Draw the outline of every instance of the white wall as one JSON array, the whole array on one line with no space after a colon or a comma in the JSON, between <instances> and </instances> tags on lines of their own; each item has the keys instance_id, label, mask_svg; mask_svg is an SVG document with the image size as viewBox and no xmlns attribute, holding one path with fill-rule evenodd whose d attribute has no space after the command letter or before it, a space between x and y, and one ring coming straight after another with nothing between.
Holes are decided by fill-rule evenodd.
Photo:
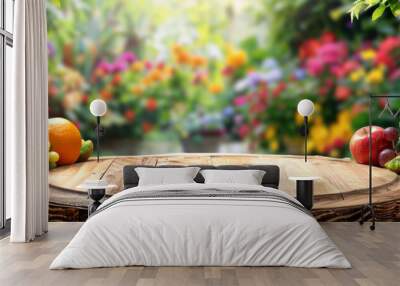
<instances>
[{"instance_id":1,"label":"white wall","mask_svg":"<svg viewBox=\"0 0 400 286\"><path fill-rule=\"evenodd\" d=\"M11 89L12 85L11 76L12 75L13 63L12 48L8 46L6 46L6 58L5 81L5 113L6 113L10 111L9 104L9 99L11 95ZM5 191L6 201L6 219L10 218L11 216L11 196L10 189L7 185L7 159L6 161L7 155L7 149L5 152L5 161L6 159L5 166L5 185L6 193ZM5 128L7 131L7 125L9 126L6 121L6 125ZM7 138L4 139L7 140Z\"/></svg>"}]
</instances>

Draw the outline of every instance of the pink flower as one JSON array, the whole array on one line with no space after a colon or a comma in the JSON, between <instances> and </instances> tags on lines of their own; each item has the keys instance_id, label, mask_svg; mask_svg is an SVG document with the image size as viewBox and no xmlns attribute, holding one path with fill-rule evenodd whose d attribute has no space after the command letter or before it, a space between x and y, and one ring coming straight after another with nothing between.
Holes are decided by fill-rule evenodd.
<instances>
[{"instance_id":1,"label":"pink flower","mask_svg":"<svg viewBox=\"0 0 400 286\"><path fill-rule=\"evenodd\" d=\"M245 96L239 96L235 98L234 98L233 102L235 106L242 106L246 104L247 102L247 97Z\"/></svg>"},{"instance_id":2,"label":"pink flower","mask_svg":"<svg viewBox=\"0 0 400 286\"><path fill-rule=\"evenodd\" d=\"M146 70L151 70L153 68L153 64L149 61L147 61L146 60L145 65Z\"/></svg>"},{"instance_id":3,"label":"pink flower","mask_svg":"<svg viewBox=\"0 0 400 286\"><path fill-rule=\"evenodd\" d=\"M113 72L113 65L110 63L104 60L101 60L97 65L97 67L96 68L104 72L105 73L109 73Z\"/></svg>"},{"instance_id":4,"label":"pink flower","mask_svg":"<svg viewBox=\"0 0 400 286\"><path fill-rule=\"evenodd\" d=\"M358 62L354 60L347 60L347 61L340 65L336 65L331 67L331 73L337 77L338 78L342 78L346 76L350 73L356 69L360 66L359 62Z\"/></svg>"},{"instance_id":5,"label":"pink flower","mask_svg":"<svg viewBox=\"0 0 400 286\"><path fill-rule=\"evenodd\" d=\"M206 81L207 77L207 73L203 71L200 71L196 72L193 78L193 79L192 83L196 85L196 84L200 84Z\"/></svg>"},{"instance_id":6,"label":"pink flower","mask_svg":"<svg viewBox=\"0 0 400 286\"><path fill-rule=\"evenodd\" d=\"M322 73L324 69L324 65L321 59L317 58L312 58L308 60L307 59L306 66L307 72L311 75L316 76L320 75Z\"/></svg>"},{"instance_id":7,"label":"pink flower","mask_svg":"<svg viewBox=\"0 0 400 286\"><path fill-rule=\"evenodd\" d=\"M118 73L123 71L126 70L128 66L127 65L124 61L120 60L115 61L112 66L112 70L114 73Z\"/></svg>"},{"instance_id":8,"label":"pink flower","mask_svg":"<svg viewBox=\"0 0 400 286\"><path fill-rule=\"evenodd\" d=\"M124 62L129 63L133 63L136 59L136 55L132 52L128 51L124 51L126 52L123 52L120 56L118 60Z\"/></svg>"},{"instance_id":9,"label":"pink flower","mask_svg":"<svg viewBox=\"0 0 400 286\"><path fill-rule=\"evenodd\" d=\"M398 80L400 77L400 69L396 69L390 74L389 78L391 81Z\"/></svg>"},{"instance_id":10,"label":"pink flower","mask_svg":"<svg viewBox=\"0 0 400 286\"><path fill-rule=\"evenodd\" d=\"M336 64L341 62L347 57L348 51L346 44L343 42L337 42L333 43L329 43L325 44L319 49L317 53L317 57L321 59L324 64Z\"/></svg>"}]
</instances>

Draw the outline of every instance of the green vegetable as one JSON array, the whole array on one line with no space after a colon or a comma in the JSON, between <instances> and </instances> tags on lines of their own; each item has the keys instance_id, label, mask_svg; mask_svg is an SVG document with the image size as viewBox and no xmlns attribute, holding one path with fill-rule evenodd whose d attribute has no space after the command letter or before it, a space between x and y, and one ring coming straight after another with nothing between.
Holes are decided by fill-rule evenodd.
<instances>
[{"instance_id":1,"label":"green vegetable","mask_svg":"<svg viewBox=\"0 0 400 286\"><path fill-rule=\"evenodd\" d=\"M80 151L80 155L78 159L78 162L82 162L87 161L92 154L93 152L93 142L90 140L83 141L83 140Z\"/></svg>"},{"instance_id":2,"label":"green vegetable","mask_svg":"<svg viewBox=\"0 0 400 286\"><path fill-rule=\"evenodd\" d=\"M57 164L54 162L49 162L49 169L53 169L57 167Z\"/></svg>"},{"instance_id":3,"label":"green vegetable","mask_svg":"<svg viewBox=\"0 0 400 286\"><path fill-rule=\"evenodd\" d=\"M391 160L385 164L385 168L386 168L394 172L399 173L400 173L400 156L397 156L397 157Z\"/></svg>"}]
</instances>

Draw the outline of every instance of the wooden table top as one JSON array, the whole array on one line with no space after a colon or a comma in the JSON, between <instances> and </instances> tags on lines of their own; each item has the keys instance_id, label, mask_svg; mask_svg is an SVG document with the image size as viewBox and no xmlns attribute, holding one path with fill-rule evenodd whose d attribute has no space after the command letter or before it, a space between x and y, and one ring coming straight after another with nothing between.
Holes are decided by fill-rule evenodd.
<instances>
[{"instance_id":1,"label":"wooden table top","mask_svg":"<svg viewBox=\"0 0 400 286\"><path fill-rule=\"evenodd\" d=\"M151 166L170 165L189 165L193 164L204 165L225 165L274 164L280 166L280 189L291 195L295 196L295 181L291 181L288 177L320 177L314 182L315 208L338 208L364 204L367 198L368 184L368 166L358 164L348 158L340 159L317 156L310 156L308 162L304 162L303 156L287 155L240 154L207 154L181 153L175 154L136 156L110 157L104 157L98 162L94 160L56 168L50 171L49 180L50 188L55 191L59 191L60 195L52 194L49 200L62 205L62 201L66 199L70 192L71 196L87 192L76 187L88 179L105 179L110 184L116 185L118 187L107 190L107 194L111 195L122 190L122 168L126 165L147 165ZM373 178L374 198L377 203L400 198L400 185L397 174L382 168L373 167Z\"/></svg>"}]
</instances>

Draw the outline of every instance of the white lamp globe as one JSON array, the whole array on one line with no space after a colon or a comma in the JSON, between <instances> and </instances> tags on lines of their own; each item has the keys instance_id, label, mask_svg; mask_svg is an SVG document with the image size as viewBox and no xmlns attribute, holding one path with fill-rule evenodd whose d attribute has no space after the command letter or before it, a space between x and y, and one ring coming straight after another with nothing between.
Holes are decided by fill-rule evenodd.
<instances>
[{"instance_id":1,"label":"white lamp globe","mask_svg":"<svg viewBox=\"0 0 400 286\"><path fill-rule=\"evenodd\" d=\"M104 100L98 99L96 99L92 101L90 105L90 111L94 116L99 117L103 116L107 111L107 105Z\"/></svg>"},{"instance_id":2,"label":"white lamp globe","mask_svg":"<svg viewBox=\"0 0 400 286\"><path fill-rule=\"evenodd\" d=\"M314 105L312 101L308 99L303 99L298 103L297 108L298 113L304 117L309 116L314 112Z\"/></svg>"}]
</instances>

